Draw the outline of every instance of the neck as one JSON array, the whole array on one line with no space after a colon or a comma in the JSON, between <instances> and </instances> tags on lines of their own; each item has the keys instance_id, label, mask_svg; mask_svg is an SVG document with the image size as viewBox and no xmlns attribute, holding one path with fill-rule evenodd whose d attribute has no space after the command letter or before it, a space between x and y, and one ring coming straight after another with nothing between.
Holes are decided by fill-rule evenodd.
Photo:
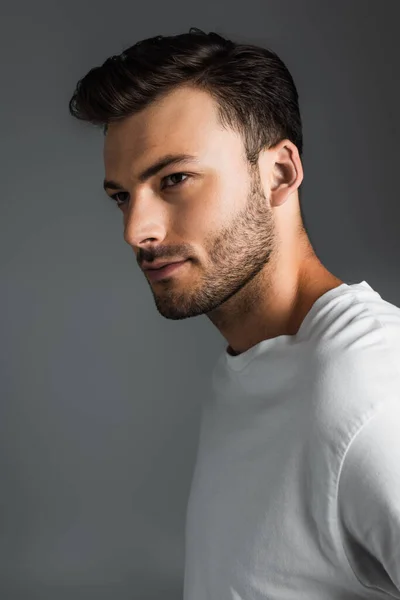
<instances>
[{"instance_id":1,"label":"neck","mask_svg":"<svg viewBox=\"0 0 400 600\"><path fill-rule=\"evenodd\" d=\"M284 335L296 335L306 315L314 303L321 295L343 283L342 281L327 270L320 262L315 254L309 254L295 267L290 268L288 263L281 269L268 264L261 273L229 300L208 316L228 342L227 352L234 356L242 353L262 341Z\"/></svg>"}]
</instances>

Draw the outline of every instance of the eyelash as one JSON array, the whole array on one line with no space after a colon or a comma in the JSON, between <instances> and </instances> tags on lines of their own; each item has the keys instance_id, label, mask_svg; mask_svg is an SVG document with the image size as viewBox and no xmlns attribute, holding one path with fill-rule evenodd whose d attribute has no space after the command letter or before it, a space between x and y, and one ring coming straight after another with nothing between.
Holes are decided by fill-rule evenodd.
<instances>
[{"instance_id":1,"label":"eyelash","mask_svg":"<svg viewBox=\"0 0 400 600\"><path fill-rule=\"evenodd\" d=\"M171 186L167 186L167 188L175 188L179 186L184 184L191 176L189 174L181 172L176 172L164 177L162 181L177 175L183 175L187 178L186 179ZM122 206L125 202L126 201L122 201L118 202L117 197L120 193L127 193L125 192L117 192L117 193L110 196L117 204L117 206Z\"/></svg>"}]
</instances>

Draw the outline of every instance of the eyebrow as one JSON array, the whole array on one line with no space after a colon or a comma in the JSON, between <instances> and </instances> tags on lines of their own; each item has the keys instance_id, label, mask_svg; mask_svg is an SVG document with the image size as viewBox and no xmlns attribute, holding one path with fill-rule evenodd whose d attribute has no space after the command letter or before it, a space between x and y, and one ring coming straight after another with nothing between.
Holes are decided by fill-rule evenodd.
<instances>
[{"instance_id":1,"label":"eyebrow","mask_svg":"<svg viewBox=\"0 0 400 600\"><path fill-rule=\"evenodd\" d=\"M198 157L190 154L168 154L159 159L157 162L148 167L138 175L139 182L143 183L163 169L167 166L173 164L181 164L193 161L198 163L199 161ZM124 186L112 180L104 180L103 185L104 189L123 189Z\"/></svg>"}]
</instances>

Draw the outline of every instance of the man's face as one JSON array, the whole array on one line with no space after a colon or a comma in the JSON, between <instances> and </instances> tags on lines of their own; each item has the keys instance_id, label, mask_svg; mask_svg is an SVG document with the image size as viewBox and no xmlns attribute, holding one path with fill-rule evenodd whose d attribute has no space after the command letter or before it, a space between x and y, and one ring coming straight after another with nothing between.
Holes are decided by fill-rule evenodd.
<instances>
[{"instance_id":1,"label":"man's face","mask_svg":"<svg viewBox=\"0 0 400 600\"><path fill-rule=\"evenodd\" d=\"M104 156L106 179L118 182L122 186L116 190L107 190L110 195L116 194L123 215L124 238L136 253L138 263L154 260L164 261L190 259L167 278L152 282L146 274L158 310L164 317L175 320L212 313L242 289L249 288L272 256L277 243L272 211L264 192L258 171L250 174L242 139L237 133L222 128L218 122L216 104L209 94L189 88L180 88L136 115L110 125L105 141ZM198 159L178 166L168 166L145 182L137 181L138 174L165 154L194 154ZM257 300L253 292L251 301Z\"/></svg>"}]
</instances>

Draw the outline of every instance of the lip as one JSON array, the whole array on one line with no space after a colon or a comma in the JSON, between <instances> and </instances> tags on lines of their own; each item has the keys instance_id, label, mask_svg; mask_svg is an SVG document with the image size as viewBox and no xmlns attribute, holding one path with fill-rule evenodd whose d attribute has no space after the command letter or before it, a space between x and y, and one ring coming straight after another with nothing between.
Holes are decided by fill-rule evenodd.
<instances>
[{"instance_id":1,"label":"lip","mask_svg":"<svg viewBox=\"0 0 400 600\"><path fill-rule=\"evenodd\" d=\"M182 265L189 261L188 259L174 263L170 263L163 267L156 269L149 269L145 271L146 274L150 280L155 281L159 281L163 279L167 278L176 273Z\"/></svg>"},{"instance_id":2,"label":"lip","mask_svg":"<svg viewBox=\"0 0 400 600\"><path fill-rule=\"evenodd\" d=\"M143 262L142 267L143 270L145 271L153 269L158 269L163 267L174 263L182 262L186 259L179 259L181 260L167 261L158 261L150 263L146 262Z\"/></svg>"}]
</instances>

